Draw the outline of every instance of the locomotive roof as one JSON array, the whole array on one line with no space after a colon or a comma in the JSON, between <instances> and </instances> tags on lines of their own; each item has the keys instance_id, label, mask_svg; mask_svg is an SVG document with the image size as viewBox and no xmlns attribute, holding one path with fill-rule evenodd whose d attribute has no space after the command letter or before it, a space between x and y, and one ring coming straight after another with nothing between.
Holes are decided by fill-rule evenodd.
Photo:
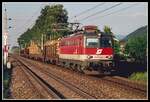
<instances>
[{"instance_id":1,"label":"locomotive roof","mask_svg":"<svg viewBox=\"0 0 150 102\"><path fill-rule=\"evenodd\" d=\"M68 38L82 35L91 36L99 35L95 33L96 34L84 34L84 31L82 30L78 31L76 31L76 32L71 34L67 36L62 37L64 38ZM104 33L106 32L101 32L100 30L100 33L103 37L103 35L108 36L112 36L112 35Z\"/></svg>"}]
</instances>

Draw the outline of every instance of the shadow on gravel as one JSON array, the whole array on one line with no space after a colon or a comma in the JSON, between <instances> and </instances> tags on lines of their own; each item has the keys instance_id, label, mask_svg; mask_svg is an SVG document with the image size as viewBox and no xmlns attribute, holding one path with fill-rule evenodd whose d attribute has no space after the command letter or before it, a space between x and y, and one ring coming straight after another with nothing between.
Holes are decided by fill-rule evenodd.
<instances>
[{"instance_id":1,"label":"shadow on gravel","mask_svg":"<svg viewBox=\"0 0 150 102\"><path fill-rule=\"evenodd\" d=\"M121 61L123 62L119 62L116 66L117 66L114 72L112 72L112 76L116 76L115 75L124 77L128 77L135 72L143 72L147 71L147 63L143 64L133 62L129 62Z\"/></svg>"},{"instance_id":2,"label":"shadow on gravel","mask_svg":"<svg viewBox=\"0 0 150 102\"><path fill-rule=\"evenodd\" d=\"M107 75L102 74L98 75L86 75L89 76L100 78L104 78L105 76L109 76Z\"/></svg>"},{"instance_id":3,"label":"shadow on gravel","mask_svg":"<svg viewBox=\"0 0 150 102\"><path fill-rule=\"evenodd\" d=\"M114 71L111 72L111 74L107 74L93 75L88 75L90 76L99 77L97 78L102 78L106 76L119 76L129 78L127 77L132 76L130 75L136 72L146 72L147 70L147 63L143 64L132 62L120 61L122 62L117 63L117 64Z\"/></svg>"}]
</instances>

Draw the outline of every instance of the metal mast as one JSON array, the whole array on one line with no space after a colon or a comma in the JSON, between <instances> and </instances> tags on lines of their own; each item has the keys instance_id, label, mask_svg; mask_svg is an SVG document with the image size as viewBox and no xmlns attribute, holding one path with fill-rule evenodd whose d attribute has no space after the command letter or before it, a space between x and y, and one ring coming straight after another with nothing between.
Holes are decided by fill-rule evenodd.
<instances>
[{"instance_id":1,"label":"metal mast","mask_svg":"<svg viewBox=\"0 0 150 102\"><path fill-rule=\"evenodd\" d=\"M3 49L4 57L4 65L6 65L8 57L8 40L7 42L8 36L8 32L7 19L7 11L4 3L5 10L4 15L4 36L3 34L4 40L4 45Z\"/></svg>"}]
</instances>

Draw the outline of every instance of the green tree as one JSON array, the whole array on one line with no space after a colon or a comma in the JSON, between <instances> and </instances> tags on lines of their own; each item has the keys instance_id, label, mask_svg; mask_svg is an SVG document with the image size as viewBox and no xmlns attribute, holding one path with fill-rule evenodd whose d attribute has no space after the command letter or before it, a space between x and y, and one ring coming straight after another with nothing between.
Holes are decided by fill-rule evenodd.
<instances>
[{"instance_id":1,"label":"green tree","mask_svg":"<svg viewBox=\"0 0 150 102\"><path fill-rule=\"evenodd\" d=\"M128 55L134 58L136 59L134 60L141 62L145 62L146 60L146 55L147 41L146 35L142 35L144 36L139 36L132 38L130 38L127 42L127 43L125 47L125 52L128 54L130 54Z\"/></svg>"},{"instance_id":2,"label":"green tree","mask_svg":"<svg viewBox=\"0 0 150 102\"><path fill-rule=\"evenodd\" d=\"M68 22L68 18L67 14L68 15L67 11L63 8L63 5L57 4L59 5L46 6L41 10L41 14L36 21L34 26L30 29L29 29L21 35L18 39L18 43L20 44L20 41L24 40L23 44L24 43L29 44L31 39L32 40L33 40L37 42L38 43L42 42L41 41L42 34L44 37L44 41L45 41L51 38L51 39L55 39L66 34L65 30L63 31L54 31L54 23L56 26L57 24L56 29L58 29L58 25L59 27L59 29L62 29L67 27ZM59 25L60 24L64 24L63 25Z\"/></svg>"},{"instance_id":3,"label":"green tree","mask_svg":"<svg viewBox=\"0 0 150 102\"><path fill-rule=\"evenodd\" d=\"M105 25L104 28L104 32L107 34L112 34L111 29L110 27Z\"/></svg>"},{"instance_id":4,"label":"green tree","mask_svg":"<svg viewBox=\"0 0 150 102\"><path fill-rule=\"evenodd\" d=\"M120 45L118 41L114 41L114 53L119 55L120 53Z\"/></svg>"},{"instance_id":5,"label":"green tree","mask_svg":"<svg viewBox=\"0 0 150 102\"><path fill-rule=\"evenodd\" d=\"M106 34L108 34L112 35L112 38L114 51L115 54L119 54L120 52L120 45L118 41L114 40L115 38L115 37L111 30L112 30L110 27L105 25L103 30L104 30L105 35Z\"/></svg>"},{"instance_id":6,"label":"green tree","mask_svg":"<svg viewBox=\"0 0 150 102\"><path fill-rule=\"evenodd\" d=\"M11 49L11 53L19 53L19 47L17 46L13 46Z\"/></svg>"}]
</instances>

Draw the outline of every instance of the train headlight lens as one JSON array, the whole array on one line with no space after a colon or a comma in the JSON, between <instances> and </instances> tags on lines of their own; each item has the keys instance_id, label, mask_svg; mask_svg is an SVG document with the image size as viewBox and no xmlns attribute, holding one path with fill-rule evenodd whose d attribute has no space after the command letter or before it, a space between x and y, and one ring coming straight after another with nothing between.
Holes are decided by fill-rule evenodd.
<instances>
[{"instance_id":1,"label":"train headlight lens","mask_svg":"<svg viewBox=\"0 0 150 102\"><path fill-rule=\"evenodd\" d=\"M109 59L112 59L112 57L111 55Z\"/></svg>"},{"instance_id":2,"label":"train headlight lens","mask_svg":"<svg viewBox=\"0 0 150 102\"><path fill-rule=\"evenodd\" d=\"M111 59L112 59L112 56L106 56L106 58Z\"/></svg>"},{"instance_id":3,"label":"train headlight lens","mask_svg":"<svg viewBox=\"0 0 150 102\"><path fill-rule=\"evenodd\" d=\"M89 59L93 58L93 56L88 55L87 58Z\"/></svg>"}]
</instances>

